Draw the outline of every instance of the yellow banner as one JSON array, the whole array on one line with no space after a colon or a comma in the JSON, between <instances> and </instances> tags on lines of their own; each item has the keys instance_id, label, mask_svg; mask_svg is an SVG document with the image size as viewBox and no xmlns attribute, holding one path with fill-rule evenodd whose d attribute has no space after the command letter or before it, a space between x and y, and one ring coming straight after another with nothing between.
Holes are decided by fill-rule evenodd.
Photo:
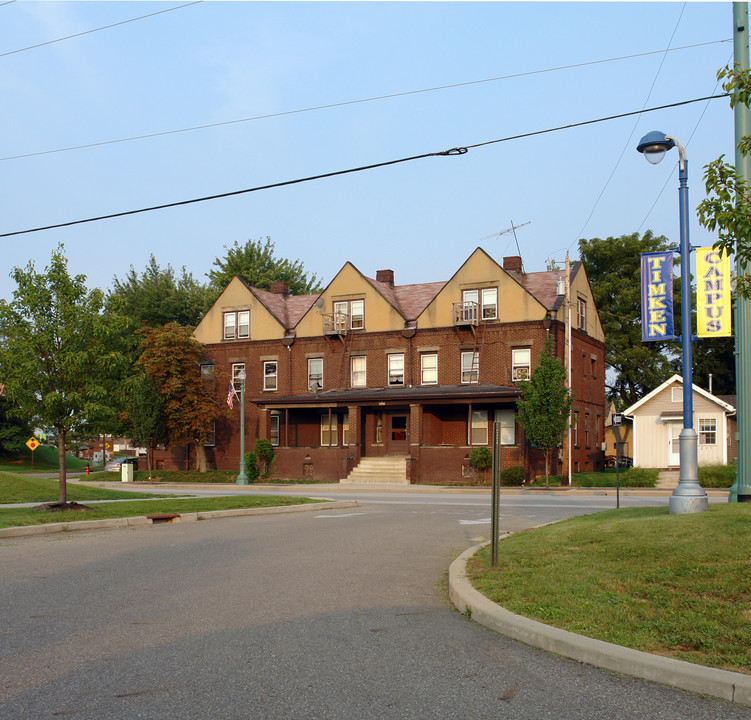
<instances>
[{"instance_id":1,"label":"yellow banner","mask_svg":"<svg viewBox=\"0 0 751 720\"><path fill-rule=\"evenodd\" d=\"M726 337L731 336L731 307L730 268L729 257L710 247L696 249L697 295L697 337Z\"/></svg>"}]
</instances>

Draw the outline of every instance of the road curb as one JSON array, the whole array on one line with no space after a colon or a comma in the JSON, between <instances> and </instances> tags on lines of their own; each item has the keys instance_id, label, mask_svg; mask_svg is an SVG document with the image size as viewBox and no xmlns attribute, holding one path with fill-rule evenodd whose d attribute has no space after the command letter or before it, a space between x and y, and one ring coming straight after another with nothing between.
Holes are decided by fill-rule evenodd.
<instances>
[{"instance_id":1,"label":"road curb","mask_svg":"<svg viewBox=\"0 0 751 720\"><path fill-rule=\"evenodd\" d=\"M751 706L751 675L710 668L683 661L658 656L590 638L544 624L513 613L491 601L472 587L466 573L466 562L480 549L490 543L484 543L468 549L451 564L449 570L449 597L459 612L470 614L472 620L501 634L558 655L620 673L697 693L708 695L746 706Z\"/></svg>"},{"instance_id":2,"label":"road curb","mask_svg":"<svg viewBox=\"0 0 751 720\"><path fill-rule=\"evenodd\" d=\"M110 528L132 527L156 524L162 522L191 522L201 520L225 518L253 515L261 515L298 512L349 508L358 506L357 501L330 501L326 498L314 498L328 501L324 503L317 503L257 508L245 508L226 510L217 510L175 514L168 519L163 517L137 516L122 518L78 521L27 526L0 528L0 539L42 535L74 531Z\"/></svg>"}]
</instances>

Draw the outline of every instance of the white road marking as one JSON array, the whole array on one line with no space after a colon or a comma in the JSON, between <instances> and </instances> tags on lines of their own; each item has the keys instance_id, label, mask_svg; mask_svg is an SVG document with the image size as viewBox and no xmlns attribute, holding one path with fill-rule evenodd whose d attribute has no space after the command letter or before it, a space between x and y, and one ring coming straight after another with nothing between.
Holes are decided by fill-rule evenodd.
<instances>
[{"instance_id":1,"label":"white road marking","mask_svg":"<svg viewBox=\"0 0 751 720\"><path fill-rule=\"evenodd\" d=\"M459 524L465 525L484 524L491 523L491 517L486 519L474 520L459 520Z\"/></svg>"},{"instance_id":2,"label":"white road marking","mask_svg":"<svg viewBox=\"0 0 751 720\"><path fill-rule=\"evenodd\" d=\"M320 515L314 516L314 519L325 518L341 518L350 517L367 514L368 513L351 513L347 514L332 514Z\"/></svg>"}]
</instances>

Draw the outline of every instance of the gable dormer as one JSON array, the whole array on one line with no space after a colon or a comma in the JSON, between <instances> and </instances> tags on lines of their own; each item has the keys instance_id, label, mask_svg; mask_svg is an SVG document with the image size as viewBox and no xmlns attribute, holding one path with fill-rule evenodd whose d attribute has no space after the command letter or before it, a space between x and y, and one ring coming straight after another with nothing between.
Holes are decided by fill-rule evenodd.
<instances>
[{"instance_id":1,"label":"gable dormer","mask_svg":"<svg viewBox=\"0 0 751 720\"><path fill-rule=\"evenodd\" d=\"M544 319L546 312L545 306L521 285L515 273L505 270L482 249L477 248L438 293L419 316L418 321L420 327L447 327L459 325L478 325L484 323L513 322Z\"/></svg>"},{"instance_id":2,"label":"gable dormer","mask_svg":"<svg viewBox=\"0 0 751 720\"><path fill-rule=\"evenodd\" d=\"M273 297L265 304L259 295L266 294L275 297L275 293L256 292L239 277L235 276L226 287L195 329L194 336L198 341L206 345L215 344L246 342L250 340L282 339L285 333L283 318L278 317L269 306ZM280 297L280 307L284 307L284 300Z\"/></svg>"},{"instance_id":3,"label":"gable dormer","mask_svg":"<svg viewBox=\"0 0 751 720\"><path fill-rule=\"evenodd\" d=\"M375 281L366 277L351 263L347 262L317 299L315 303L303 316L295 328L297 337L311 337L325 335L342 335L403 330L405 320L398 307L398 303L391 284L393 277Z\"/></svg>"}]
</instances>

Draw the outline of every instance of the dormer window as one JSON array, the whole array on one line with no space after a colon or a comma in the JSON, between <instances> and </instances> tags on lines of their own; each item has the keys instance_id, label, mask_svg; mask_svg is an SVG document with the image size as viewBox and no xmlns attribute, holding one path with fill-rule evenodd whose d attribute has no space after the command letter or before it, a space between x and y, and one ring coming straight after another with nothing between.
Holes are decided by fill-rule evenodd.
<instances>
[{"instance_id":1,"label":"dormer window","mask_svg":"<svg viewBox=\"0 0 751 720\"><path fill-rule=\"evenodd\" d=\"M223 312L223 339L227 340L242 339L248 339L250 335L249 330L250 325L249 318L249 310L244 310L240 311Z\"/></svg>"}]
</instances>

